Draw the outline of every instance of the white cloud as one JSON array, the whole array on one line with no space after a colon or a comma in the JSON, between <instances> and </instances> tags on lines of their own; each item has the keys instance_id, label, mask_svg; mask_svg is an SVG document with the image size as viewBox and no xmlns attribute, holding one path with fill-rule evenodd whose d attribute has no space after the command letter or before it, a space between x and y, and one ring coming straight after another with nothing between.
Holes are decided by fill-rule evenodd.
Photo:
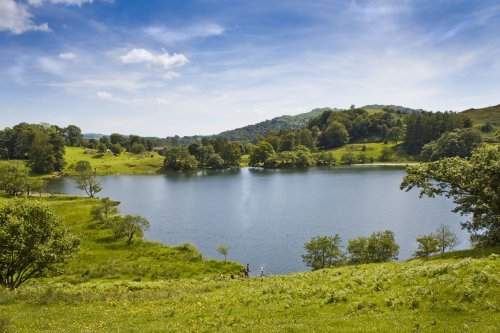
<instances>
[{"instance_id":1,"label":"white cloud","mask_svg":"<svg viewBox=\"0 0 500 333\"><path fill-rule=\"evenodd\" d=\"M96 93L97 98L106 100L110 100L113 99L113 95L110 93L102 91L100 91Z\"/></svg>"},{"instance_id":2,"label":"white cloud","mask_svg":"<svg viewBox=\"0 0 500 333\"><path fill-rule=\"evenodd\" d=\"M167 70L163 78L169 79L180 76L177 73L170 71L170 69L180 67L188 63L189 62L188 58L184 55L175 53L171 56L168 52L157 54L153 53L145 49L134 49L125 54L120 57L121 62L125 64L129 64L146 63L150 67L156 68L162 70Z\"/></svg>"},{"instance_id":3,"label":"white cloud","mask_svg":"<svg viewBox=\"0 0 500 333\"><path fill-rule=\"evenodd\" d=\"M71 60L76 58L76 55L74 53L68 52L64 52L66 53L61 53L57 56L61 59L66 60Z\"/></svg>"},{"instance_id":4,"label":"white cloud","mask_svg":"<svg viewBox=\"0 0 500 333\"><path fill-rule=\"evenodd\" d=\"M151 36L156 39L165 42L169 42L182 41L197 38L201 38L220 35L224 33L225 29L218 24L214 23L198 23L186 27L181 29L174 29L162 26L152 26L148 27L143 30L146 34Z\"/></svg>"},{"instance_id":5,"label":"white cloud","mask_svg":"<svg viewBox=\"0 0 500 333\"><path fill-rule=\"evenodd\" d=\"M47 23L40 24L38 25L33 22L31 13L29 13L27 6L24 5L13 0L2 0L0 3L0 31L9 31L14 34L21 34L28 31L51 31Z\"/></svg>"},{"instance_id":6,"label":"white cloud","mask_svg":"<svg viewBox=\"0 0 500 333\"><path fill-rule=\"evenodd\" d=\"M44 3L45 2L49 2L55 4L75 5L81 6L83 4L87 3L91 3L94 1L92 0L28 0L29 5L38 6Z\"/></svg>"}]
</instances>

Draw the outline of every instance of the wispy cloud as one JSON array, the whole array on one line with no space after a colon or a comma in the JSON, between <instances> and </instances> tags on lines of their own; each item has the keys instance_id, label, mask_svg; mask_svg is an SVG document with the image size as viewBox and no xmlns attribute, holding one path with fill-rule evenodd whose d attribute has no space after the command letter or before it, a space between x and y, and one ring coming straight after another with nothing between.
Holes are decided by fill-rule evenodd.
<instances>
[{"instance_id":1,"label":"wispy cloud","mask_svg":"<svg viewBox=\"0 0 500 333\"><path fill-rule=\"evenodd\" d=\"M144 33L150 36L159 41L167 43L172 42L186 41L192 39L203 38L220 35L224 33L225 29L220 25L216 23L208 23L205 22L193 24L183 28L172 28L158 25L154 26L150 26L143 29Z\"/></svg>"},{"instance_id":2,"label":"wispy cloud","mask_svg":"<svg viewBox=\"0 0 500 333\"><path fill-rule=\"evenodd\" d=\"M70 52L64 52L66 53L61 53L57 56L61 59L67 60L71 60L76 58L76 55L74 53Z\"/></svg>"},{"instance_id":3,"label":"wispy cloud","mask_svg":"<svg viewBox=\"0 0 500 333\"><path fill-rule=\"evenodd\" d=\"M30 31L41 31L46 32L51 31L47 23L37 24L33 22L33 15L29 11L27 6L13 0L2 0L0 3L0 31L8 31L14 34L21 34Z\"/></svg>"},{"instance_id":4,"label":"wispy cloud","mask_svg":"<svg viewBox=\"0 0 500 333\"><path fill-rule=\"evenodd\" d=\"M91 3L94 1L92 0L28 0L29 5L39 6L43 4L45 2L49 2L55 4L75 5L80 6L83 4L87 3Z\"/></svg>"}]
</instances>

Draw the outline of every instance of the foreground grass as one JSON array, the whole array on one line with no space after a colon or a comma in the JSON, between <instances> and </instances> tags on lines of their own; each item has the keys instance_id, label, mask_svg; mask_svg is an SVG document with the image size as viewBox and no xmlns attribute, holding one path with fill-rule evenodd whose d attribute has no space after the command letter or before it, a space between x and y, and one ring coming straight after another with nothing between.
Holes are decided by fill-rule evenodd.
<instances>
[{"instance_id":1,"label":"foreground grass","mask_svg":"<svg viewBox=\"0 0 500 333\"><path fill-rule=\"evenodd\" d=\"M124 152L117 156L111 154L107 154L103 156L99 156L95 150L77 147L65 147L66 151L65 155L66 165L64 172L69 175L75 175L74 167L75 163L80 160L88 160L95 169L98 175L123 174L154 174L160 172L165 158L155 152L148 152L141 154L133 154L126 152Z\"/></svg>"},{"instance_id":2,"label":"foreground grass","mask_svg":"<svg viewBox=\"0 0 500 333\"><path fill-rule=\"evenodd\" d=\"M249 279L211 278L200 280L177 280L150 282L127 282L72 284L51 284L26 286L13 293L7 292L0 293L0 322L13 332L209 332L213 331L230 332L238 331L257 332L498 332L500 328L500 303L500 261L494 254L488 258L474 259L421 261L353 266L282 276Z\"/></svg>"}]
</instances>

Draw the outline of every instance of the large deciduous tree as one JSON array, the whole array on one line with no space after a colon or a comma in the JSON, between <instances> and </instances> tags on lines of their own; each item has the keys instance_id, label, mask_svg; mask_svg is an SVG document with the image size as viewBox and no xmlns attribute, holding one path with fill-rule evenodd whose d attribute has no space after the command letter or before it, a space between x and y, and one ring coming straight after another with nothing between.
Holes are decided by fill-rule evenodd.
<instances>
[{"instance_id":1,"label":"large deciduous tree","mask_svg":"<svg viewBox=\"0 0 500 333\"><path fill-rule=\"evenodd\" d=\"M262 141L255 145L251 150L249 157L249 165L258 167L264 165L268 159L274 155L275 151L272 145L266 141Z\"/></svg>"},{"instance_id":2,"label":"large deciduous tree","mask_svg":"<svg viewBox=\"0 0 500 333\"><path fill-rule=\"evenodd\" d=\"M425 195L431 197L442 195L452 198L457 207L452 211L469 216L469 220L462 223L462 227L472 233L471 240L481 245L498 245L500 241L500 146L485 146L475 150L470 159L464 159L456 157L443 159L435 162L417 165L407 166L407 173L402 182L400 188L408 191L415 187L421 188L420 197Z\"/></svg>"},{"instance_id":3,"label":"large deciduous tree","mask_svg":"<svg viewBox=\"0 0 500 333\"><path fill-rule=\"evenodd\" d=\"M77 188L84 191L90 197L94 197L96 193L100 192L102 189L101 183L95 172L92 168L90 162L83 160L76 162L75 169L77 173L76 178Z\"/></svg>"},{"instance_id":4,"label":"large deciduous tree","mask_svg":"<svg viewBox=\"0 0 500 333\"><path fill-rule=\"evenodd\" d=\"M56 264L65 263L78 249L79 240L64 228L57 217L50 211L48 207L39 202L23 199L15 199L0 208L0 285L13 290L30 278L42 276Z\"/></svg>"},{"instance_id":5,"label":"large deciduous tree","mask_svg":"<svg viewBox=\"0 0 500 333\"><path fill-rule=\"evenodd\" d=\"M330 267L334 267L342 265L344 261L344 256L341 250L341 237L337 234L333 236L315 236L308 242L304 244L304 249L306 250L306 254L301 255L305 264L315 270Z\"/></svg>"}]
</instances>

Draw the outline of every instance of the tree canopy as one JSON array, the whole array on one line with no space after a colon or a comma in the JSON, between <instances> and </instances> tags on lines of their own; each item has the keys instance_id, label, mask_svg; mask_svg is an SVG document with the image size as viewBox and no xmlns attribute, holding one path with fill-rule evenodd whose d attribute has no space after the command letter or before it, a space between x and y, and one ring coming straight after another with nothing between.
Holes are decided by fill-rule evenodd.
<instances>
[{"instance_id":1,"label":"tree canopy","mask_svg":"<svg viewBox=\"0 0 500 333\"><path fill-rule=\"evenodd\" d=\"M57 264L66 262L78 249L79 242L77 238L69 233L62 225L59 219L50 211L48 207L39 202L25 199L13 199L0 208L0 285L13 289L18 287L28 279L41 276Z\"/></svg>"},{"instance_id":2,"label":"tree canopy","mask_svg":"<svg viewBox=\"0 0 500 333\"><path fill-rule=\"evenodd\" d=\"M318 236L314 237L308 242L304 244L304 248L307 252L301 256L305 264L315 270L330 267L334 267L342 265L344 262L344 255L341 249L342 240L340 236L337 234L333 236Z\"/></svg>"},{"instance_id":3,"label":"tree canopy","mask_svg":"<svg viewBox=\"0 0 500 333\"><path fill-rule=\"evenodd\" d=\"M420 188L420 197L425 195L431 197L442 195L453 199L456 207L453 211L469 217L468 221L462 223L462 227L472 233L471 238L473 242L483 245L498 245L500 241L500 146L483 146L474 151L470 159L464 159L456 157L447 158L434 162L417 165L407 166L407 173L402 182L400 188L408 191L415 187Z\"/></svg>"}]
</instances>

